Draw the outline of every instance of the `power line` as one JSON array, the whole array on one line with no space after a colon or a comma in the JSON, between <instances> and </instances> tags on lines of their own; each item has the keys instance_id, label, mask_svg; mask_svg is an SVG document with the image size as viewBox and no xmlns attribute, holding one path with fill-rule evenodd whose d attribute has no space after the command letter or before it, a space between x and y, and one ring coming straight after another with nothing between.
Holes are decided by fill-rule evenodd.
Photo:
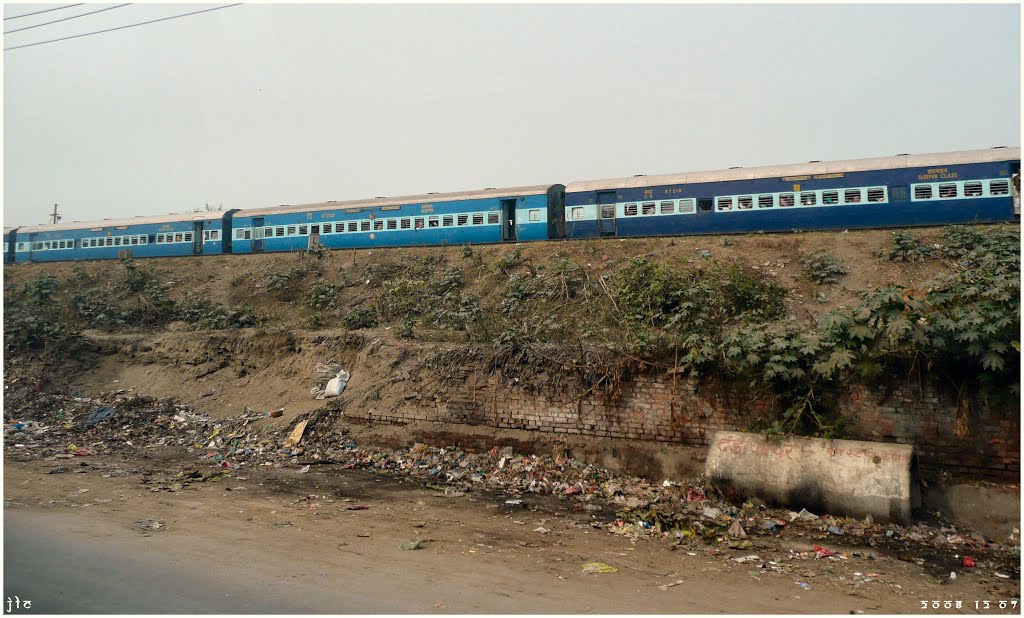
<instances>
[{"instance_id":1,"label":"power line","mask_svg":"<svg viewBox=\"0 0 1024 618\"><path fill-rule=\"evenodd\" d=\"M35 15L48 12L70 8L83 5L85 3L78 3L60 7L52 8L21 15L9 17L4 18L4 21L14 19Z\"/></svg>"},{"instance_id":2,"label":"power line","mask_svg":"<svg viewBox=\"0 0 1024 618\"><path fill-rule=\"evenodd\" d=\"M64 18L52 21L7 31L3 32L4 35L8 34L52 24L69 20L81 17L130 5L130 3L117 5Z\"/></svg>"},{"instance_id":3,"label":"power line","mask_svg":"<svg viewBox=\"0 0 1024 618\"><path fill-rule=\"evenodd\" d=\"M139 26L178 18L216 10L237 6L243 3L237 3L226 5L158 19L92 32L69 36L51 40L28 44L4 48L4 51L34 46L77 38Z\"/></svg>"}]
</instances>

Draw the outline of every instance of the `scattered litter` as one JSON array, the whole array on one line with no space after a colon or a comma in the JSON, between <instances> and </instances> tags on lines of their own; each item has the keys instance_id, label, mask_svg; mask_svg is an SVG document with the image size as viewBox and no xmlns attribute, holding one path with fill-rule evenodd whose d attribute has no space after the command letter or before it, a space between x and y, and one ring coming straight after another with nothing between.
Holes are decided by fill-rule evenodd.
<instances>
[{"instance_id":1,"label":"scattered litter","mask_svg":"<svg viewBox=\"0 0 1024 618\"><path fill-rule=\"evenodd\" d=\"M137 520L135 523L138 528L143 531L156 531L166 529L166 523L156 520L144 519L142 520Z\"/></svg>"},{"instance_id":2,"label":"scattered litter","mask_svg":"<svg viewBox=\"0 0 1024 618\"><path fill-rule=\"evenodd\" d=\"M739 522L735 520L728 530L729 535L734 538L739 539L745 539L749 536L747 534Z\"/></svg>"},{"instance_id":3,"label":"scattered litter","mask_svg":"<svg viewBox=\"0 0 1024 618\"><path fill-rule=\"evenodd\" d=\"M421 540L400 544L400 549L405 550L417 550L421 549L424 545L425 541Z\"/></svg>"},{"instance_id":4,"label":"scattered litter","mask_svg":"<svg viewBox=\"0 0 1024 618\"><path fill-rule=\"evenodd\" d=\"M660 590L668 590L669 588L677 586L684 583L684 580L676 580L676 581L666 584L658 586Z\"/></svg>"},{"instance_id":5,"label":"scattered litter","mask_svg":"<svg viewBox=\"0 0 1024 618\"><path fill-rule=\"evenodd\" d=\"M551 531L541 526L532 531L537 532L542 534L546 534L550 532Z\"/></svg>"},{"instance_id":6,"label":"scattered litter","mask_svg":"<svg viewBox=\"0 0 1024 618\"><path fill-rule=\"evenodd\" d=\"M350 505L345 507L345 510L353 511L366 510L370 508L368 505Z\"/></svg>"},{"instance_id":7,"label":"scattered litter","mask_svg":"<svg viewBox=\"0 0 1024 618\"><path fill-rule=\"evenodd\" d=\"M994 572L995 576L1004 579L1008 579L1011 577L1010 575L997 572Z\"/></svg>"},{"instance_id":8,"label":"scattered litter","mask_svg":"<svg viewBox=\"0 0 1024 618\"><path fill-rule=\"evenodd\" d=\"M799 513L790 512L790 521L794 521L798 519L802 521L811 521L818 520L820 517L810 512L803 508Z\"/></svg>"},{"instance_id":9,"label":"scattered litter","mask_svg":"<svg viewBox=\"0 0 1024 618\"><path fill-rule=\"evenodd\" d=\"M968 556L964 556L963 561L963 566L966 568L972 568L976 567L976 562L973 557Z\"/></svg>"},{"instance_id":10,"label":"scattered litter","mask_svg":"<svg viewBox=\"0 0 1024 618\"><path fill-rule=\"evenodd\" d=\"M955 571L951 571L949 575L949 579L951 580L955 580L957 577L957 575Z\"/></svg>"},{"instance_id":11,"label":"scattered litter","mask_svg":"<svg viewBox=\"0 0 1024 618\"><path fill-rule=\"evenodd\" d=\"M584 563L581 568L583 574L594 574L615 573L619 572L617 568L601 562L591 562L589 563Z\"/></svg>"},{"instance_id":12,"label":"scattered litter","mask_svg":"<svg viewBox=\"0 0 1024 618\"><path fill-rule=\"evenodd\" d=\"M761 560L760 556L756 555L749 555L747 556L732 558L732 560L739 563L743 563L759 561Z\"/></svg>"},{"instance_id":13,"label":"scattered litter","mask_svg":"<svg viewBox=\"0 0 1024 618\"><path fill-rule=\"evenodd\" d=\"M298 471L301 473L307 473L310 469L311 466L308 464L304 466Z\"/></svg>"},{"instance_id":14,"label":"scattered litter","mask_svg":"<svg viewBox=\"0 0 1024 618\"><path fill-rule=\"evenodd\" d=\"M800 586L802 589L807 590L812 590L812 588L810 584L806 582L800 581L799 581L795 583Z\"/></svg>"}]
</instances>

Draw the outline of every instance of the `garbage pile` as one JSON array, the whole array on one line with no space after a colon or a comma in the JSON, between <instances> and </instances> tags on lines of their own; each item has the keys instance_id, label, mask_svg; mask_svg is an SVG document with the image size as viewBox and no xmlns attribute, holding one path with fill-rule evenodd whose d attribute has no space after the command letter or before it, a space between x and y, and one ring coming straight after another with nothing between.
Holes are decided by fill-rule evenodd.
<instances>
[{"instance_id":1,"label":"garbage pile","mask_svg":"<svg viewBox=\"0 0 1024 618\"><path fill-rule=\"evenodd\" d=\"M262 454L267 448L274 449L276 430L268 425L258 426L253 422L270 417L271 413L257 413L247 410L237 417L224 420L215 420L173 400L141 396L124 389L94 397L77 397L53 394L38 394L14 413L10 404L5 411L4 445L16 459L49 457L64 458L115 453L119 451L161 447L183 447L190 451L200 451L219 463L228 455L241 458Z\"/></svg>"},{"instance_id":2,"label":"garbage pile","mask_svg":"<svg viewBox=\"0 0 1024 618\"><path fill-rule=\"evenodd\" d=\"M550 455L523 455L508 447L481 452L416 444L406 449L361 448L336 424L340 414L327 407L285 425L267 421L278 413L246 411L233 418L214 420L172 400L141 396L121 390L91 398L38 393L9 419L5 410L4 439L10 458L70 458L157 447L179 447L223 473L245 466L294 466L308 471L310 462L329 463L343 469L362 469L420 478L427 487L453 497L480 491L500 492L513 505L529 495L553 495L569 503L571 510L606 514L608 531L635 539L660 537L671 541L674 548L713 548L754 551L768 538L798 539L815 547L815 551L795 555L796 559L844 560L844 554L829 549L830 544L899 550L924 549L969 557L964 568L991 567L997 557L1003 570L1019 556L1019 547L1006 546L951 524L901 526L813 513L768 507L762 503L731 504L700 479L687 483L652 483L556 454ZM173 490L207 477L203 475L160 482L155 489Z\"/></svg>"}]
</instances>

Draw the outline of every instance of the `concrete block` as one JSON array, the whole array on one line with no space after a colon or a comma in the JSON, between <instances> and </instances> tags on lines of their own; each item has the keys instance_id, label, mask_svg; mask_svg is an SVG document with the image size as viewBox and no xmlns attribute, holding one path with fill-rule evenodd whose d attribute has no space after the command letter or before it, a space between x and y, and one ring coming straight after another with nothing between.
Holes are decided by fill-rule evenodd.
<instances>
[{"instance_id":1,"label":"concrete block","mask_svg":"<svg viewBox=\"0 0 1024 618\"><path fill-rule=\"evenodd\" d=\"M711 437L704 475L712 483L732 490L743 496L756 496L766 501L795 509L806 508L811 512L863 517L869 514L878 521L910 522L913 508L919 508L921 500L917 455L913 446L886 443L794 437L769 441L759 434L719 431Z\"/></svg>"}]
</instances>

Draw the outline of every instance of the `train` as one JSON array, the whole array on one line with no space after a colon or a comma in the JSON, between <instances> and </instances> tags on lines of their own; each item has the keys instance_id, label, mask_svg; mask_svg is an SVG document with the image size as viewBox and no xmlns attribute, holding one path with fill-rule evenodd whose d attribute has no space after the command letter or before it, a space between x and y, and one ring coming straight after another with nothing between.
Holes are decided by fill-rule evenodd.
<instances>
[{"instance_id":1,"label":"train","mask_svg":"<svg viewBox=\"0 0 1024 618\"><path fill-rule=\"evenodd\" d=\"M1020 221L1020 148L995 147L990 149L744 168L622 178L471 191L178 214L4 228L4 264L13 263L286 252L320 247L336 249L526 242L547 240L856 229Z\"/></svg>"}]
</instances>

